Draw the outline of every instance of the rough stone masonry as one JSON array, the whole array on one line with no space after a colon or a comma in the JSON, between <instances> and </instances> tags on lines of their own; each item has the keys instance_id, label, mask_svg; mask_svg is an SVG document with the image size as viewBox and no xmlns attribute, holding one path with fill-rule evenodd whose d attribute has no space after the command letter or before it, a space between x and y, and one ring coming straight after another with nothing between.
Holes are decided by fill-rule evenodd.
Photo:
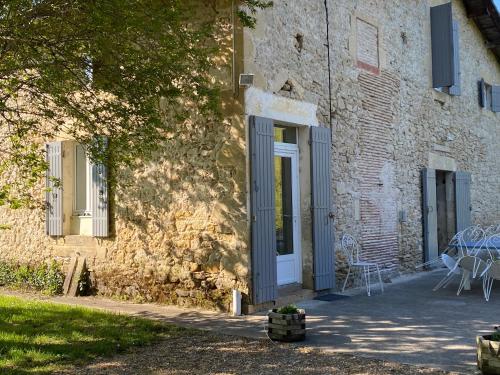
<instances>
[{"instance_id":1,"label":"rough stone masonry","mask_svg":"<svg viewBox=\"0 0 500 375\"><path fill-rule=\"evenodd\" d=\"M378 0L328 0L329 16L327 20L324 0L274 0L274 7L258 12L256 29L243 29L237 24L232 1L220 0L209 6L200 1L200 14L208 14L223 25L221 39L223 50L215 77L223 83L224 121L218 122L201 120L171 135L171 141L157 157L138 171L122 170L119 176L129 188L113 192L111 213L112 235L104 240L70 235L52 239L45 234L43 212L0 208L0 215L13 229L0 232L0 257L4 260L19 262L39 262L55 258L67 263L77 252L87 257L99 294L139 300L228 309L231 289L240 289L247 304L250 281L248 142L247 115L258 115L258 106L250 107L248 91L270 99L282 116L298 118L314 109L313 118L305 116L306 126L315 122L332 129L332 178L337 242L345 231L360 239L366 258L380 262L390 273L413 272L422 258L422 200L420 171L425 168L468 171L472 173L472 195L473 221L484 225L500 221L500 115L478 106L477 80L483 79L500 85L500 64L485 46L483 35L467 16L462 0L453 0L453 15L460 25L460 54L462 94L455 97L432 89L429 8L444 1L417 0L398 2ZM302 234L304 273L311 272L311 260L307 250L311 242L306 181L302 181ZM238 87L237 78L240 73L255 74L252 89ZM345 259L338 253L337 278L345 276ZM398 220L402 211L408 215L405 223ZM307 147L302 137L298 146ZM308 156L301 154L301 164ZM330 37L327 45L327 22Z\"/></svg>"}]
</instances>

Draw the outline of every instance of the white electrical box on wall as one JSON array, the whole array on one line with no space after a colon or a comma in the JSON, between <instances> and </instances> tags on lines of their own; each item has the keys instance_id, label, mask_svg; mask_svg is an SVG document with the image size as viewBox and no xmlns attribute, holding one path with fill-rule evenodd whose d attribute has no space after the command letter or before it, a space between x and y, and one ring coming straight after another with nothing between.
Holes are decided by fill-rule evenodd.
<instances>
[{"instance_id":1,"label":"white electrical box on wall","mask_svg":"<svg viewBox=\"0 0 500 375\"><path fill-rule=\"evenodd\" d=\"M254 79L254 74L240 74L239 79L239 85L244 87L248 87L253 85Z\"/></svg>"}]
</instances>

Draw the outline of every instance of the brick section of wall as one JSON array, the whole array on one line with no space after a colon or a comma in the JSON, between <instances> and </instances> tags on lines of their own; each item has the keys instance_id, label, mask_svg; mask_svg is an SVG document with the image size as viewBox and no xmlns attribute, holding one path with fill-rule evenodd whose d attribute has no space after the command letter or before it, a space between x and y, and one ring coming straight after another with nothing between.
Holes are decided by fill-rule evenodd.
<instances>
[{"instance_id":1,"label":"brick section of wall","mask_svg":"<svg viewBox=\"0 0 500 375\"><path fill-rule=\"evenodd\" d=\"M361 202L361 219L362 225L361 238L364 258L377 262L385 268L393 269L398 267L397 191L394 187L394 157L389 151L387 146L393 142L391 138L394 116L394 99L399 95L399 80L384 71L380 76L364 73L359 76L360 87L364 96L362 103L364 114L359 121L360 131L360 142L362 146L359 163Z\"/></svg>"}]
</instances>

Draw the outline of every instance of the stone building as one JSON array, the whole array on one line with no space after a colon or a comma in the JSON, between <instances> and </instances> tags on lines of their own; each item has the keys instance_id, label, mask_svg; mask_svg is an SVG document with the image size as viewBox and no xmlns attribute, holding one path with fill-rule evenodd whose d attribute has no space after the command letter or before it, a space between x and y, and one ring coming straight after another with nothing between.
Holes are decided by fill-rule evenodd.
<instances>
[{"instance_id":1,"label":"stone building","mask_svg":"<svg viewBox=\"0 0 500 375\"><path fill-rule=\"evenodd\" d=\"M48 148L52 174L63 179L62 189L55 187L49 195L50 209L46 218L33 211L0 209L0 213L13 227L0 233L0 257L15 261L41 261L54 258L67 261L76 254L86 257L99 293L142 300L228 309L232 289L241 290L247 310L263 307L286 298L287 285L300 285L304 295L336 287L335 281L345 278L345 260L338 250L341 234L350 233L361 242L364 258L378 262L388 276L415 271L415 265L436 257L456 230L471 224L500 223L500 14L490 0L418 0L394 2L380 0L274 1L274 7L258 12L256 29L242 29L237 23L234 3L227 0L219 0L207 11L227 26L224 40L227 64L219 70L225 119L219 123L209 123L173 134L171 144L140 170L122 170L118 176L131 188L107 192L104 167L90 165L81 150L73 142L50 142Z\"/></svg>"}]
</instances>

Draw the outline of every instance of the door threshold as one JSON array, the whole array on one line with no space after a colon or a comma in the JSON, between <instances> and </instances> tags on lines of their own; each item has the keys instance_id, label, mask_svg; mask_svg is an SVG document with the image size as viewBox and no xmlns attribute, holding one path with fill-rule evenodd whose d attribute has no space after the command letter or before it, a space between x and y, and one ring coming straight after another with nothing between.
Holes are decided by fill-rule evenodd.
<instances>
[{"instance_id":1,"label":"door threshold","mask_svg":"<svg viewBox=\"0 0 500 375\"><path fill-rule=\"evenodd\" d=\"M292 283L290 284L279 285L278 288L278 297L286 296L287 295L296 293L301 291L304 289L302 284L298 283Z\"/></svg>"},{"instance_id":2,"label":"door threshold","mask_svg":"<svg viewBox=\"0 0 500 375\"><path fill-rule=\"evenodd\" d=\"M269 310L275 308L279 308L291 304L295 304L302 301L307 300L313 299L319 294L311 289L305 289L302 284L294 283L296 284L289 284L281 286L278 286L278 295L276 300L271 302L264 303L256 305L245 305L243 308L245 314L251 314L262 311Z\"/></svg>"},{"instance_id":3,"label":"door threshold","mask_svg":"<svg viewBox=\"0 0 500 375\"><path fill-rule=\"evenodd\" d=\"M278 307L299 302L305 300L314 298L317 294L311 289L305 289L302 284L295 283L281 286L278 287L278 297L275 304L277 308Z\"/></svg>"}]
</instances>

